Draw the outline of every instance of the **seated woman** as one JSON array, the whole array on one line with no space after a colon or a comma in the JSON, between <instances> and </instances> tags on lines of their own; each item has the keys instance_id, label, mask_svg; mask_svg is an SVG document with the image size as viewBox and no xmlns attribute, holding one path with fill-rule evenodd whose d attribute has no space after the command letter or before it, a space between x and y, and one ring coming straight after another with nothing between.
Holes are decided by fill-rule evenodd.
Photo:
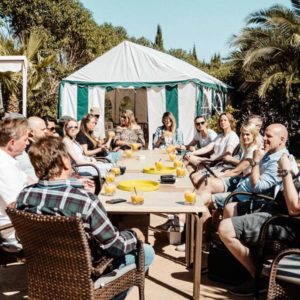
<instances>
[{"instance_id":1,"label":"seated woman","mask_svg":"<svg viewBox=\"0 0 300 300\"><path fill-rule=\"evenodd\" d=\"M233 151L239 143L239 139L237 135L234 130L235 130L235 121L233 117L230 113L222 113L219 118L218 123L218 127L221 132L214 141L210 143L204 147L198 150L193 151L185 156L185 160L187 160L189 164L196 168L199 163L204 162L211 162L225 160L226 162L226 155L231 155ZM205 157L210 154L209 158Z\"/></svg>"},{"instance_id":2,"label":"seated woman","mask_svg":"<svg viewBox=\"0 0 300 300\"><path fill-rule=\"evenodd\" d=\"M187 150L192 151L192 152L198 149L200 149L206 146L212 142L217 138L217 133L213 130L208 128L208 124L207 124L205 116L199 115L195 117L194 121L195 129L196 131L193 139L187 146Z\"/></svg>"},{"instance_id":3,"label":"seated woman","mask_svg":"<svg viewBox=\"0 0 300 300\"><path fill-rule=\"evenodd\" d=\"M119 159L120 155L117 153L113 153L109 152L109 148L112 140L110 138L106 141L98 139L94 136L93 132L95 127L97 123L97 119L93 114L88 114L81 120L80 130L76 137L76 140L82 147L85 155L88 156L105 157L114 163Z\"/></svg>"},{"instance_id":4,"label":"seated woman","mask_svg":"<svg viewBox=\"0 0 300 300\"><path fill-rule=\"evenodd\" d=\"M186 162L189 166L189 170L190 172L199 170L199 172L194 173L191 177L193 184L197 187L199 181L203 176L202 170L203 168L203 163L207 163L212 164L220 161L233 163L235 165L239 163L239 160L234 159L232 155L235 149L239 143L239 139L237 135L234 130L235 128L235 121L231 113L222 113L219 118L218 123L219 130L223 132L217 136L214 142L212 142L203 148L186 155L185 158ZM205 155L210 155L209 158L205 157L201 157ZM198 155L201 155L200 157Z\"/></svg>"},{"instance_id":5,"label":"seated woman","mask_svg":"<svg viewBox=\"0 0 300 300\"><path fill-rule=\"evenodd\" d=\"M92 163L94 165L100 170L101 177L105 177L107 173L113 166L111 163L104 163L98 162L94 157L85 155L83 146L78 142L76 141L76 137L78 133L78 122L74 119L70 119L65 122L63 130L64 134L63 142L70 157L73 163L78 164ZM87 172L94 176L94 175L98 175L97 174L93 167L81 167L79 172Z\"/></svg>"},{"instance_id":6,"label":"seated woman","mask_svg":"<svg viewBox=\"0 0 300 300\"><path fill-rule=\"evenodd\" d=\"M233 169L224 171L224 172L215 173L217 177L209 176L205 182L203 181L199 187L200 197L205 205L209 206L214 203L214 206L218 206L223 207L223 198L219 201L218 197L211 196L216 193L230 192L234 191L237 185L241 179L247 177L251 172L251 168L250 164L253 157L253 152L259 148L261 143L260 138L259 132L255 124L251 123L247 123L243 124L241 128L240 141L242 149L242 158L238 165Z\"/></svg>"},{"instance_id":7,"label":"seated woman","mask_svg":"<svg viewBox=\"0 0 300 300\"><path fill-rule=\"evenodd\" d=\"M123 150L128 149L130 149L132 144L137 144L138 149L139 149L145 146L145 141L143 131L140 126L136 123L135 117L132 111L130 110L126 110L121 113L120 121L120 125L116 129L116 133L115 137L114 146Z\"/></svg>"},{"instance_id":8,"label":"seated woman","mask_svg":"<svg viewBox=\"0 0 300 300\"><path fill-rule=\"evenodd\" d=\"M153 144L153 148L157 148L164 149L169 145L174 145L176 148L176 150L184 149L185 148L183 144L183 135L181 131L177 128L176 127L176 121L174 115L170 112L166 112L163 114L162 121L163 125L158 127L154 135Z\"/></svg>"}]
</instances>

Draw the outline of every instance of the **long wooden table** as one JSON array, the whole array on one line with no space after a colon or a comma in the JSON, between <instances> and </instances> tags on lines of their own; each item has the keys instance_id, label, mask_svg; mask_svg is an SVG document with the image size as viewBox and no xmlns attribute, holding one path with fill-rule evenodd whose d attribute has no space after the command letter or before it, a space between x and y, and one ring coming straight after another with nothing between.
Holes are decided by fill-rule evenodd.
<instances>
[{"instance_id":1,"label":"long wooden table","mask_svg":"<svg viewBox=\"0 0 300 300\"><path fill-rule=\"evenodd\" d=\"M193 263L193 299L199 299L200 295L201 265L202 229L202 214L207 211L206 207L202 205L198 199L194 205L184 205L184 191L194 189L186 171L186 176L183 178L177 178L175 184L160 184L159 190L150 192L144 192L144 205L134 205L130 203L131 192L124 191L117 189L116 194L112 197L101 195L104 207L109 213L132 214L165 213L186 213L186 218L187 235L186 238L186 259L188 267ZM145 150L136 152L132 158L125 158L117 163L121 166L126 166L126 170L125 174L116 178L116 184L120 181L134 179L144 179L158 181L160 180L160 175L150 174L146 174L142 172L144 167L153 167L155 162L161 159L165 166L172 166L173 164L169 159L167 154L159 150ZM105 201L112 198L125 198L127 202L115 204L107 204ZM145 159L139 159L142 155Z\"/></svg>"}]
</instances>

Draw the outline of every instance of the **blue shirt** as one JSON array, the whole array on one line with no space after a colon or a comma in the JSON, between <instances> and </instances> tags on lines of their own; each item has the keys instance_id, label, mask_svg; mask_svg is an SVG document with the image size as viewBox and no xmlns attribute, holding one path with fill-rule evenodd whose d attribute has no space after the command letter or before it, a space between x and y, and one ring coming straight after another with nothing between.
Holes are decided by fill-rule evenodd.
<instances>
[{"instance_id":1,"label":"blue shirt","mask_svg":"<svg viewBox=\"0 0 300 300\"><path fill-rule=\"evenodd\" d=\"M283 149L271 154L270 153L266 153L260 162L259 166L260 168L260 178L252 189L251 183L250 176L240 181L235 192L243 191L259 193L263 193L273 187L281 184L281 178L277 176L278 162L283 153L289 154L288 150L285 148ZM238 199L241 201L249 200L249 197L243 196L238 196Z\"/></svg>"},{"instance_id":2,"label":"blue shirt","mask_svg":"<svg viewBox=\"0 0 300 300\"><path fill-rule=\"evenodd\" d=\"M169 145L173 145L177 146L182 145L184 144L183 139L183 134L180 129L177 128L172 136L172 139L169 141L165 141L161 143L159 147L160 149L164 149ZM153 148L157 148L156 144L159 138L163 135L164 131L164 126L159 126L156 131L154 135L153 142Z\"/></svg>"}]
</instances>

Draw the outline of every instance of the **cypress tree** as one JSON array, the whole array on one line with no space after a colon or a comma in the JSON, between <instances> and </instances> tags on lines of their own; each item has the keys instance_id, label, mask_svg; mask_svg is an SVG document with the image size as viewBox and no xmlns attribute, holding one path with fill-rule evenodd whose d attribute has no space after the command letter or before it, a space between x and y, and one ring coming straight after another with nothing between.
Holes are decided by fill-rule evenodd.
<instances>
[{"instance_id":1,"label":"cypress tree","mask_svg":"<svg viewBox=\"0 0 300 300\"><path fill-rule=\"evenodd\" d=\"M154 45L156 49L162 51L164 50L163 41L161 27L158 23L156 37L155 36L155 41Z\"/></svg>"}]
</instances>

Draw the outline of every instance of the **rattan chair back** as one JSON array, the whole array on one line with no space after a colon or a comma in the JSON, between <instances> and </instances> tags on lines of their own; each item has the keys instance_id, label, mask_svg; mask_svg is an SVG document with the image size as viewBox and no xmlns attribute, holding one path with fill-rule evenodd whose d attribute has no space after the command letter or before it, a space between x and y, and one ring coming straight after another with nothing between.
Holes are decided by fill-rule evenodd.
<instances>
[{"instance_id":1,"label":"rattan chair back","mask_svg":"<svg viewBox=\"0 0 300 300\"><path fill-rule=\"evenodd\" d=\"M16 230L17 235L21 241L25 255L27 267L28 287L28 295L30 299L65 299L93 299L93 283L91 279L91 272L92 268L90 251L83 224L79 218L71 217L42 215L30 213L9 208L7 212Z\"/></svg>"}]
</instances>

